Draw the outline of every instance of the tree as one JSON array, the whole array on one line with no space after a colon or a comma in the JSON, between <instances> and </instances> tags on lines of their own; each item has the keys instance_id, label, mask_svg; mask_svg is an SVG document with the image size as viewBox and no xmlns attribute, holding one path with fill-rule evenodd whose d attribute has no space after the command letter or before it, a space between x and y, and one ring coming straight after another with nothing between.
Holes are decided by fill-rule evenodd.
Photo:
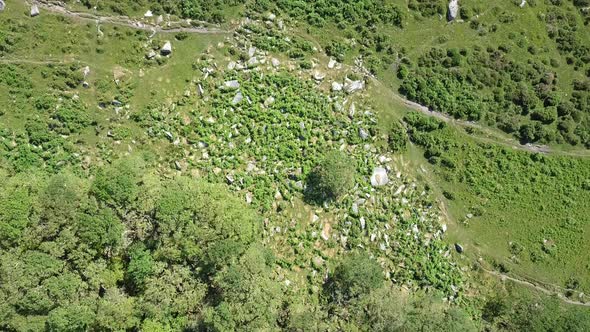
<instances>
[{"instance_id":1,"label":"tree","mask_svg":"<svg viewBox=\"0 0 590 332\"><path fill-rule=\"evenodd\" d=\"M117 161L108 167L99 169L91 189L91 192L97 199L110 205L115 205L118 207L125 207L135 200L139 190L139 181L142 162L136 159L129 158Z\"/></svg>"},{"instance_id":2,"label":"tree","mask_svg":"<svg viewBox=\"0 0 590 332\"><path fill-rule=\"evenodd\" d=\"M278 283L271 279L271 270L268 264L269 257L261 247L253 246L247 250L237 263L233 264L219 273L214 279L213 283L221 301L213 308L208 309L205 313L205 323L208 329L215 331L225 331L238 330L245 331L276 330L282 295Z\"/></svg>"},{"instance_id":3,"label":"tree","mask_svg":"<svg viewBox=\"0 0 590 332\"><path fill-rule=\"evenodd\" d=\"M363 294L367 294L372 290L380 287L383 283L383 272L381 266L373 259L363 252L356 252L345 256L340 264L336 268L328 285L328 290L333 299L337 302L344 301L357 297Z\"/></svg>"},{"instance_id":4,"label":"tree","mask_svg":"<svg viewBox=\"0 0 590 332\"><path fill-rule=\"evenodd\" d=\"M156 224L158 247L154 255L174 262L197 261L208 270L214 270L219 267L227 265L230 261L239 256L255 239L258 234L260 222L258 216L240 200L231 194L222 186L183 178L163 183L164 190L160 193L155 205L154 215Z\"/></svg>"},{"instance_id":5,"label":"tree","mask_svg":"<svg viewBox=\"0 0 590 332\"><path fill-rule=\"evenodd\" d=\"M335 200L342 196L353 188L355 182L356 170L355 166L350 158L340 151L330 151L324 158L315 169L308 177L308 191L306 195L309 200L318 202Z\"/></svg>"}]
</instances>

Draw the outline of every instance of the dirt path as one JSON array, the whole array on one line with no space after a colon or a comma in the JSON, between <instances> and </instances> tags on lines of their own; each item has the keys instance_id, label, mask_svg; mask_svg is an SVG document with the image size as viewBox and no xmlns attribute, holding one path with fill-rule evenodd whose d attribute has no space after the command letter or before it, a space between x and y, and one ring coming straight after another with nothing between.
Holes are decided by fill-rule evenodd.
<instances>
[{"instance_id":1,"label":"dirt path","mask_svg":"<svg viewBox=\"0 0 590 332\"><path fill-rule=\"evenodd\" d=\"M98 24L103 23L124 26L136 29L148 31L155 33L159 32L166 33L172 33L181 32L203 34L226 34L231 32L214 27L184 27L180 25L186 24L186 21L175 21L166 22L167 27L164 27L125 16L106 16L98 15L86 12L78 12L67 9L63 3L44 0L35 1L41 10L44 10L85 21L92 21ZM25 0L26 3L30 3L30 1Z\"/></svg>"},{"instance_id":2,"label":"dirt path","mask_svg":"<svg viewBox=\"0 0 590 332\"><path fill-rule=\"evenodd\" d=\"M562 301L569 304L581 306L590 307L590 303L572 300L564 296L561 292L563 289L555 285L549 285L556 289L561 291L551 290L546 288L536 283L514 277L495 271L484 268L480 263L480 268L486 273L493 276L500 278L502 281L509 280L524 286L535 289L545 294L552 296L556 296Z\"/></svg>"}]
</instances>

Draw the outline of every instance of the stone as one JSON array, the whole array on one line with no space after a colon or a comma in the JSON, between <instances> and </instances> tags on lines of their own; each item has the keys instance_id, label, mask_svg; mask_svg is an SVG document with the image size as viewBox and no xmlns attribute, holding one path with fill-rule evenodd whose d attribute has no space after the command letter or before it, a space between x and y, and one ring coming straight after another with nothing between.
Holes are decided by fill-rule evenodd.
<instances>
[{"instance_id":1,"label":"stone","mask_svg":"<svg viewBox=\"0 0 590 332\"><path fill-rule=\"evenodd\" d=\"M272 66L276 68L276 67L280 66L280 61L278 59L274 58L272 58L271 61Z\"/></svg>"},{"instance_id":2,"label":"stone","mask_svg":"<svg viewBox=\"0 0 590 332\"><path fill-rule=\"evenodd\" d=\"M232 80L230 81L226 81L224 84L224 88L230 90L234 90L239 88L240 86L239 82L236 80Z\"/></svg>"},{"instance_id":3,"label":"stone","mask_svg":"<svg viewBox=\"0 0 590 332\"><path fill-rule=\"evenodd\" d=\"M276 15L272 13L269 13L267 17L269 19L267 20L274 21L276 19Z\"/></svg>"},{"instance_id":4,"label":"stone","mask_svg":"<svg viewBox=\"0 0 590 332\"><path fill-rule=\"evenodd\" d=\"M348 114L350 118L353 118L356 112L356 109L354 101L352 104L351 102L351 105L349 109L349 113Z\"/></svg>"},{"instance_id":5,"label":"stone","mask_svg":"<svg viewBox=\"0 0 590 332\"><path fill-rule=\"evenodd\" d=\"M247 204L251 204L253 200L253 194L249 192L247 193L246 194L246 202Z\"/></svg>"},{"instance_id":6,"label":"stone","mask_svg":"<svg viewBox=\"0 0 590 332\"><path fill-rule=\"evenodd\" d=\"M464 251L463 245L462 247L459 243L455 243L455 249L458 253L462 254Z\"/></svg>"},{"instance_id":7,"label":"stone","mask_svg":"<svg viewBox=\"0 0 590 332\"><path fill-rule=\"evenodd\" d=\"M527 0L522 0L519 6L521 7L519 8L524 8L527 2L525 1Z\"/></svg>"},{"instance_id":8,"label":"stone","mask_svg":"<svg viewBox=\"0 0 590 332\"><path fill-rule=\"evenodd\" d=\"M156 20L156 24L158 24L158 25L162 23L164 19L162 15L159 15Z\"/></svg>"},{"instance_id":9,"label":"stone","mask_svg":"<svg viewBox=\"0 0 590 332\"><path fill-rule=\"evenodd\" d=\"M351 209L351 210L353 214L357 215L359 212L358 204L357 203L353 203Z\"/></svg>"},{"instance_id":10,"label":"stone","mask_svg":"<svg viewBox=\"0 0 590 332\"><path fill-rule=\"evenodd\" d=\"M281 30L285 29L284 28L284 24L283 20L279 20L277 23L278 28Z\"/></svg>"},{"instance_id":11,"label":"stone","mask_svg":"<svg viewBox=\"0 0 590 332\"><path fill-rule=\"evenodd\" d=\"M369 138L369 134L362 128L359 128L359 135L362 140L365 140Z\"/></svg>"},{"instance_id":12,"label":"stone","mask_svg":"<svg viewBox=\"0 0 590 332\"><path fill-rule=\"evenodd\" d=\"M144 17L148 18L153 17L153 14L151 10L149 10L145 12Z\"/></svg>"},{"instance_id":13,"label":"stone","mask_svg":"<svg viewBox=\"0 0 590 332\"><path fill-rule=\"evenodd\" d=\"M156 57L157 54L156 53L154 50L150 50L146 55L146 59L150 60Z\"/></svg>"},{"instance_id":14,"label":"stone","mask_svg":"<svg viewBox=\"0 0 590 332\"><path fill-rule=\"evenodd\" d=\"M271 105L275 102L275 98L273 96L269 96L269 97L265 99L264 104L267 107Z\"/></svg>"},{"instance_id":15,"label":"stone","mask_svg":"<svg viewBox=\"0 0 590 332\"><path fill-rule=\"evenodd\" d=\"M234 97L232 101L232 105L236 105L240 103L243 99L244 98L242 93L239 90L236 95Z\"/></svg>"},{"instance_id":16,"label":"stone","mask_svg":"<svg viewBox=\"0 0 590 332\"><path fill-rule=\"evenodd\" d=\"M5 4L3 0L0 0L0 11L3 11L5 8Z\"/></svg>"},{"instance_id":17,"label":"stone","mask_svg":"<svg viewBox=\"0 0 590 332\"><path fill-rule=\"evenodd\" d=\"M445 233L447 230L447 226L446 224L442 224L441 227L442 232Z\"/></svg>"},{"instance_id":18,"label":"stone","mask_svg":"<svg viewBox=\"0 0 590 332\"><path fill-rule=\"evenodd\" d=\"M377 187L386 185L390 182L389 181L386 169L385 169L381 167L376 167L373 172L370 179L372 186L373 186Z\"/></svg>"},{"instance_id":19,"label":"stone","mask_svg":"<svg viewBox=\"0 0 590 332\"><path fill-rule=\"evenodd\" d=\"M341 83L336 82L332 82L332 91L336 92L341 91L343 87Z\"/></svg>"},{"instance_id":20,"label":"stone","mask_svg":"<svg viewBox=\"0 0 590 332\"><path fill-rule=\"evenodd\" d=\"M37 5L38 4L34 4L31 6L30 15L32 17L34 17L39 15L40 13L39 9Z\"/></svg>"},{"instance_id":21,"label":"stone","mask_svg":"<svg viewBox=\"0 0 590 332\"><path fill-rule=\"evenodd\" d=\"M89 66L86 66L85 68L84 66L83 73L85 79L87 76L88 74L89 76L90 70Z\"/></svg>"},{"instance_id":22,"label":"stone","mask_svg":"<svg viewBox=\"0 0 590 332\"><path fill-rule=\"evenodd\" d=\"M256 47L253 47L253 46L249 48L248 51L248 57L251 58L254 56L256 51Z\"/></svg>"},{"instance_id":23,"label":"stone","mask_svg":"<svg viewBox=\"0 0 590 332\"><path fill-rule=\"evenodd\" d=\"M336 60L335 60L331 58L328 63L328 65L327 65L329 69L333 69L334 68L336 64Z\"/></svg>"},{"instance_id":24,"label":"stone","mask_svg":"<svg viewBox=\"0 0 590 332\"><path fill-rule=\"evenodd\" d=\"M160 53L165 56L168 55L170 55L172 52L172 46L170 41L166 41L163 47L161 48Z\"/></svg>"},{"instance_id":25,"label":"stone","mask_svg":"<svg viewBox=\"0 0 590 332\"><path fill-rule=\"evenodd\" d=\"M448 21L452 21L456 19L458 15L459 11L459 7L458 0L451 0L448 5L448 12L447 17Z\"/></svg>"},{"instance_id":26,"label":"stone","mask_svg":"<svg viewBox=\"0 0 590 332\"><path fill-rule=\"evenodd\" d=\"M85 88L89 88L89 83L87 81L83 81L82 86Z\"/></svg>"},{"instance_id":27,"label":"stone","mask_svg":"<svg viewBox=\"0 0 590 332\"><path fill-rule=\"evenodd\" d=\"M361 229L363 229L364 230L366 226L366 222L364 218L365 217L361 217L359 221L360 221Z\"/></svg>"},{"instance_id":28,"label":"stone","mask_svg":"<svg viewBox=\"0 0 590 332\"><path fill-rule=\"evenodd\" d=\"M247 63L248 67L255 67L259 65L259 61L258 61L257 57L254 56L250 58Z\"/></svg>"},{"instance_id":29,"label":"stone","mask_svg":"<svg viewBox=\"0 0 590 332\"><path fill-rule=\"evenodd\" d=\"M364 87L364 81L360 80L358 80L354 81L347 78L346 79L344 86L344 90L349 94L350 94L363 89Z\"/></svg>"},{"instance_id":30,"label":"stone","mask_svg":"<svg viewBox=\"0 0 590 332\"><path fill-rule=\"evenodd\" d=\"M314 80L318 81L322 81L326 76L327 75L318 71L315 71L313 74L313 76Z\"/></svg>"},{"instance_id":31,"label":"stone","mask_svg":"<svg viewBox=\"0 0 590 332\"><path fill-rule=\"evenodd\" d=\"M236 67L236 62L232 61L228 63L227 68L229 70L234 70Z\"/></svg>"}]
</instances>

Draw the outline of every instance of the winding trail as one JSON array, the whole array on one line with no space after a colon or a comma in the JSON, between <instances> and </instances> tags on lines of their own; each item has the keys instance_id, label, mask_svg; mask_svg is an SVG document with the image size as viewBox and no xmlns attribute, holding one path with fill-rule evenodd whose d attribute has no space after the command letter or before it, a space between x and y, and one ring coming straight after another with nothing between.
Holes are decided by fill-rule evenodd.
<instances>
[{"instance_id":1,"label":"winding trail","mask_svg":"<svg viewBox=\"0 0 590 332\"><path fill-rule=\"evenodd\" d=\"M581 306L590 307L590 303L572 300L563 295L561 292L554 290L550 290L536 283L529 281L513 277L493 270L489 270L485 268L479 264L479 268L483 271L488 274L499 278L503 281L508 280L530 288L532 288L550 296L556 296L562 301L569 304ZM563 289L555 285L550 285L556 289L563 290Z\"/></svg>"},{"instance_id":2,"label":"winding trail","mask_svg":"<svg viewBox=\"0 0 590 332\"><path fill-rule=\"evenodd\" d=\"M148 31L155 33L159 32L164 33L174 33L181 32L201 34L227 34L232 32L214 27L185 27L180 25L187 24L187 21L170 21L165 23L170 26L165 27L147 22L145 22L125 16L105 16L84 12L73 11L66 8L65 4L61 2L57 2L45 0L35 1L40 9L70 17L81 20L95 22L99 24L103 23L129 27L136 29ZM25 4L30 2L25 0Z\"/></svg>"}]
</instances>

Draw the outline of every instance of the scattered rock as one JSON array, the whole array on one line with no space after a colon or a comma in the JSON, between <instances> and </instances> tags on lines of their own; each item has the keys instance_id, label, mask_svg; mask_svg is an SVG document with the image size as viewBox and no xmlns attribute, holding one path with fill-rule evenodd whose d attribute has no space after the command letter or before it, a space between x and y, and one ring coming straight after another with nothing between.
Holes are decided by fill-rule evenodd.
<instances>
[{"instance_id":1,"label":"scattered rock","mask_svg":"<svg viewBox=\"0 0 590 332\"><path fill-rule=\"evenodd\" d=\"M239 88L240 86L239 82L236 80L230 80L232 81L227 81L224 83L224 87L225 89L234 90Z\"/></svg>"},{"instance_id":2,"label":"scattered rock","mask_svg":"<svg viewBox=\"0 0 590 332\"><path fill-rule=\"evenodd\" d=\"M87 81L83 81L82 86L85 88L89 88L89 83Z\"/></svg>"},{"instance_id":3,"label":"scattered rock","mask_svg":"<svg viewBox=\"0 0 590 332\"><path fill-rule=\"evenodd\" d=\"M274 58L272 58L271 61L272 66L276 68L276 67L280 66L280 61L278 59Z\"/></svg>"},{"instance_id":4,"label":"scattered rock","mask_svg":"<svg viewBox=\"0 0 590 332\"><path fill-rule=\"evenodd\" d=\"M370 137L369 136L369 135L363 128L359 128L359 137L360 135L361 139L365 140Z\"/></svg>"},{"instance_id":5,"label":"scattered rock","mask_svg":"<svg viewBox=\"0 0 590 332\"><path fill-rule=\"evenodd\" d=\"M349 109L349 114L348 114L350 118L353 118L356 112L356 109L354 101L352 104L351 102L351 105Z\"/></svg>"},{"instance_id":6,"label":"scattered rock","mask_svg":"<svg viewBox=\"0 0 590 332\"><path fill-rule=\"evenodd\" d=\"M328 67L329 69L333 69L334 68L336 64L336 60L335 60L331 58L328 63Z\"/></svg>"},{"instance_id":7,"label":"scattered rock","mask_svg":"<svg viewBox=\"0 0 590 332\"><path fill-rule=\"evenodd\" d=\"M255 55L256 49L256 47L253 47L253 46L249 48L248 53L248 57L251 58Z\"/></svg>"},{"instance_id":8,"label":"scattered rock","mask_svg":"<svg viewBox=\"0 0 590 332\"><path fill-rule=\"evenodd\" d=\"M332 82L332 91L337 92L337 91L341 91L343 88L342 84L337 82Z\"/></svg>"},{"instance_id":9,"label":"scattered rock","mask_svg":"<svg viewBox=\"0 0 590 332\"><path fill-rule=\"evenodd\" d=\"M31 6L30 15L32 17L34 17L39 15L40 13L39 9L37 5L38 4L34 4Z\"/></svg>"},{"instance_id":10,"label":"scattered rock","mask_svg":"<svg viewBox=\"0 0 590 332\"><path fill-rule=\"evenodd\" d=\"M148 10L144 15L144 17L148 18L153 17L153 14L151 10Z\"/></svg>"},{"instance_id":11,"label":"scattered rock","mask_svg":"<svg viewBox=\"0 0 590 332\"><path fill-rule=\"evenodd\" d=\"M283 20L279 20L277 23L278 28L281 30L285 29L284 28L284 24Z\"/></svg>"},{"instance_id":12,"label":"scattered rock","mask_svg":"<svg viewBox=\"0 0 590 332\"><path fill-rule=\"evenodd\" d=\"M470 213L466 215L467 220L468 219L472 219L474 216L474 215Z\"/></svg>"},{"instance_id":13,"label":"scattered rock","mask_svg":"<svg viewBox=\"0 0 590 332\"><path fill-rule=\"evenodd\" d=\"M447 230L447 226L446 224L442 224L441 227L443 233L445 233Z\"/></svg>"},{"instance_id":14,"label":"scattered rock","mask_svg":"<svg viewBox=\"0 0 590 332\"><path fill-rule=\"evenodd\" d=\"M254 56L250 58L247 63L248 67L253 68L251 67L255 67L259 65L259 61L258 61L257 57Z\"/></svg>"},{"instance_id":15,"label":"scattered rock","mask_svg":"<svg viewBox=\"0 0 590 332\"><path fill-rule=\"evenodd\" d=\"M353 81L347 78L346 79L344 86L345 91L350 94L363 89L364 87L364 81L361 80Z\"/></svg>"},{"instance_id":16,"label":"scattered rock","mask_svg":"<svg viewBox=\"0 0 590 332\"><path fill-rule=\"evenodd\" d=\"M3 0L0 0L0 11L3 11L5 8L5 4Z\"/></svg>"},{"instance_id":17,"label":"scattered rock","mask_svg":"<svg viewBox=\"0 0 590 332\"><path fill-rule=\"evenodd\" d=\"M156 24L158 24L158 25L162 23L163 21L164 20L162 15L159 15L156 20Z\"/></svg>"},{"instance_id":18,"label":"scattered rock","mask_svg":"<svg viewBox=\"0 0 590 332\"><path fill-rule=\"evenodd\" d=\"M526 0L522 0L519 6L521 7L519 8L524 8L524 7L526 4L527 3Z\"/></svg>"},{"instance_id":19,"label":"scattered rock","mask_svg":"<svg viewBox=\"0 0 590 332\"><path fill-rule=\"evenodd\" d=\"M229 70L234 70L236 67L236 62L232 61L228 63L227 68Z\"/></svg>"},{"instance_id":20,"label":"scattered rock","mask_svg":"<svg viewBox=\"0 0 590 332\"><path fill-rule=\"evenodd\" d=\"M146 59L150 60L156 57L157 54L156 53L154 50L150 50L146 55Z\"/></svg>"},{"instance_id":21,"label":"scattered rock","mask_svg":"<svg viewBox=\"0 0 590 332\"><path fill-rule=\"evenodd\" d=\"M376 187L381 186L383 186L389 183L389 181L386 169L385 169L381 167L376 167L373 172L370 179L372 185Z\"/></svg>"},{"instance_id":22,"label":"scattered rock","mask_svg":"<svg viewBox=\"0 0 590 332\"><path fill-rule=\"evenodd\" d=\"M267 107L271 105L275 102L275 98L273 96L269 96L269 97L265 99L264 104Z\"/></svg>"},{"instance_id":23,"label":"scattered rock","mask_svg":"<svg viewBox=\"0 0 590 332\"><path fill-rule=\"evenodd\" d=\"M361 230L362 229L364 230L366 226L366 222L364 218L365 217L361 217L359 221L360 221Z\"/></svg>"},{"instance_id":24,"label":"scattered rock","mask_svg":"<svg viewBox=\"0 0 590 332\"><path fill-rule=\"evenodd\" d=\"M460 254L464 252L464 248L460 245L461 244L455 243L455 249L459 254L460 252Z\"/></svg>"},{"instance_id":25,"label":"scattered rock","mask_svg":"<svg viewBox=\"0 0 590 332\"><path fill-rule=\"evenodd\" d=\"M318 71L315 71L313 74L313 78L317 81L322 81L326 76L327 75Z\"/></svg>"},{"instance_id":26,"label":"scattered rock","mask_svg":"<svg viewBox=\"0 0 590 332\"><path fill-rule=\"evenodd\" d=\"M353 214L357 215L359 212L358 204L357 203L353 203L351 209Z\"/></svg>"},{"instance_id":27,"label":"scattered rock","mask_svg":"<svg viewBox=\"0 0 590 332\"><path fill-rule=\"evenodd\" d=\"M247 193L246 194L246 202L247 204L251 204L253 200L253 194L249 192Z\"/></svg>"},{"instance_id":28,"label":"scattered rock","mask_svg":"<svg viewBox=\"0 0 590 332\"><path fill-rule=\"evenodd\" d=\"M458 15L459 11L459 7L458 0L452 0L449 2L448 9L448 16L447 14L448 21L452 21L456 19Z\"/></svg>"},{"instance_id":29,"label":"scattered rock","mask_svg":"<svg viewBox=\"0 0 590 332\"><path fill-rule=\"evenodd\" d=\"M167 41L161 49L160 52L163 56L170 55L172 52L172 46L170 41Z\"/></svg>"},{"instance_id":30,"label":"scattered rock","mask_svg":"<svg viewBox=\"0 0 590 332\"><path fill-rule=\"evenodd\" d=\"M236 95L234 97L232 101L232 105L236 105L240 103L243 99L244 98L242 93L239 90Z\"/></svg>"},{"instance_id":31,"label":"scattered rock","mask_svg":"<svg viewBox=\"0 0 590 332\"><path fill-rule=\"evenodd\" d=\"M276 15L272 13L269 13L267 17L269 19L267 20L274 21L276 19Z\"/></svg>"},{"instance_id":32,"label":"scattered rock","mask_svg":"<svg viewBox=\"0 0 590 332\"><path fill-rule=\"evenodd\" d=\"M89 75L90 71L90 70L89 66L85 66L87 67L84 67L83 72L84 78L85 78Z\"/></svg>"}]
</instances>

